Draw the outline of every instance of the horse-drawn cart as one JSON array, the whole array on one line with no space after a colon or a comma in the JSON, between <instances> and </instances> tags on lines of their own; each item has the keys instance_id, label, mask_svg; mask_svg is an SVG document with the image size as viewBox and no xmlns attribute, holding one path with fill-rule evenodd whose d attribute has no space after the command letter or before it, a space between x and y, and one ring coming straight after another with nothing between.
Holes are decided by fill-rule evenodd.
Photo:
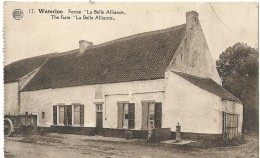
<instances>
[{"instance_id":1,"label":"horse-drawn cart","mask_svg":"<svg viewBox=\"0 0 260 158\"><path fill-rule=\"evenodd\" d=\"M37 127L37 115L30 115L24 114L26 115L5 115L4 118L4 133L5 137L11 136L11 135L15 133L20 134L28 134L32 132L32 131L36 131Z\"/></svg>"}]
</instances>

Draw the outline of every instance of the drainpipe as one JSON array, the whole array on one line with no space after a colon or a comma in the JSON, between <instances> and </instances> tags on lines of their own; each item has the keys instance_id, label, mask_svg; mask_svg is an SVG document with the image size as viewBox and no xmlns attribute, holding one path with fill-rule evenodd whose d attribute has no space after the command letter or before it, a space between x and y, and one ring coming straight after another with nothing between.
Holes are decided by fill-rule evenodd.
<instances>
[{"instance_id":1,"label":"drainpipe","mask_svg":"<svg viewBox=\"0 0 260 158\"><path fill-rule=\"evenodd\" d=\"M104 107L105 105L104 109L105 117L105 122L107 120L106 107L106 99L107 95L104 95Z\"/></svg>"},{"instance_id":2,"label":"drainpipe","mask_svg":"<svg viewBox=\"0 0 260 158\"><path fill-rule=\"evenodd\" d=\"M19 116L21 113L21 109L20 96L20 90L18 90L18 112Z\"/></svg>"},{"instance_id":3,"label":"drainpipe","mask_svg":"<svg viewBox=\"0 0 260 158\"><path fill-rule=\"evenodd\" d=\"M18 88L18 98L17 96L18 102L18 115L21 115L21 104L20 102L21 98L20 100L21 96L20 97L21 93L20 91L21 89L20 81L22 80L18 80L18 86L17 84Z\"/></svg>"}]
</instances>

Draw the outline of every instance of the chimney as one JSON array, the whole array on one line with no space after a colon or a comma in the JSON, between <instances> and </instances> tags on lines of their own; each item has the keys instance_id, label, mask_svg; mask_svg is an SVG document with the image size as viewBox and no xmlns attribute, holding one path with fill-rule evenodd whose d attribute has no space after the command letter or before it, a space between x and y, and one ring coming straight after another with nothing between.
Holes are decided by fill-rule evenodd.
<instances>
[{"instance_id":1,"label":"chimney","mask_svg":"<svg viewBox=\"0 0 260 158\"><path fill-rule=\"evenodd\" d=\"M192 28L198 25L199 24L198 13L195 11L188 11L190 12L186 12L186 20L187 26L188 28Z\"/></svg>"},{"instance_id":2,"label":"chimney","mask_svg":"<svg viewBox=\"0 0 260 158\"><path fill-rule=\"evenodd\" d=\"M79 43L79 53L84 53L89 47L93 46L93 42L86 41L84 40L80 40Z\"/></svg>"}]
</instances>

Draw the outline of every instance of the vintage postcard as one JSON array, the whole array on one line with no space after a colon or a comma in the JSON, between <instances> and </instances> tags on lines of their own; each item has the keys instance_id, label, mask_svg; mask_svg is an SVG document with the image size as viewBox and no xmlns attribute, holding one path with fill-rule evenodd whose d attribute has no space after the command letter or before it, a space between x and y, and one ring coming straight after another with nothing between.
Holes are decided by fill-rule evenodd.
<instances>
[{"instance_id":1,"label":"vintage postcard","mask_svg":"<svg viewBox=\"0 0 260 158\"><path fill-rule=\"evenodd\" d=\"M4 153L6 158L48 158L79 157L139 158L162 157L169 158L194 157L258 157L258 76L259 72L258 25L258 3L211 3L207 2L173 3L148 3L82 2L78 3L32 2L4 2L4 134Z\"/></svg>"}]
</instances>

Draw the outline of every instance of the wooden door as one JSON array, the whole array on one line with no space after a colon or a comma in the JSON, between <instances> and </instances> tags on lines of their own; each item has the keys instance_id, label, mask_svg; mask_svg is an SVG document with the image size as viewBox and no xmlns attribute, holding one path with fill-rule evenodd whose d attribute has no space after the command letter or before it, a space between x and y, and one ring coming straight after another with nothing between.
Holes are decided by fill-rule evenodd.
<instances>
[{"instance_id":1,"label":"wooden door","mask_svg":"<svg viewBox=\"0 0 260 158\"><path fill-rule=\"evenodd\" d=\"M228 140L237 139L238 137L238 120L239 116L238 114L234 114L223 112L223 138L224 140Z\"/></svg>"},{"instance_id":2,"label":"wooden door","mask_svg":"<svg viewBox=\"0 0 260 158\"><path fill-rule=\"evenodd\" d=\"M103 128L103 113L101 112L96 112L96 127L99 128Z\"/></svg>"}]
</instances>

